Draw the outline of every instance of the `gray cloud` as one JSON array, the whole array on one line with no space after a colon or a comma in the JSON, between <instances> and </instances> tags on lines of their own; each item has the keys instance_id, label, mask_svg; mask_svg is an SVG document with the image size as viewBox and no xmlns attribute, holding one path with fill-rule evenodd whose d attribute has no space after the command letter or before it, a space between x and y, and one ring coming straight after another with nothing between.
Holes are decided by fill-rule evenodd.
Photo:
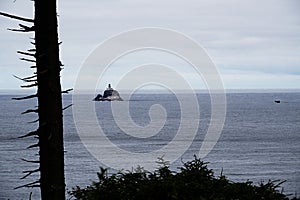
<instances>
[{"instance_id":1,"label":"gray cloud","mask_svg":"<svg viewBox=\"0 0 300 200\"><path fill-rule=\"evenodd\" d=\"M259 83L253 84L255 88L259 87L263 88L266 84L272 86L272 82L280 82L287 87L291 87L289 83L284 83L285 77L293 76L293 83L300 85L300 25L299 0L229 0L225 1L213 0L194 0L188 1L176 0L154 1L127 0L97 1L99 0L83 1L61 0L58 4L60 31L60 37L63 42L61 49L62 60L66 66L62 73L63 83L66 87L72 87L77 73L83 61L94 48L101 42L113 35L126 30L139 27L159 27L177 30L191 37L204 47L225 76L224 82L228 87L241 86L251 87L251 81L246 81L258 77L272 77L271 79L261 78ZM0 55L0 67L5 70L1 75L1 88L14 88L18 85L17 81L11 78L11 74L24 75L31 73L24 63L18 61L14 52L18 49L25 49L30 47L28 39L30 35L13 34L4 30L8 27L16 27L17 23L0 17L0 38L1 48L7 50ZM8 1L0 4L1 10L26 16L32 17L32 3L21 1ZM239 75L246 77L245 72L249 76L245 80L232 78Z\"/></svg>"}]
</instances>

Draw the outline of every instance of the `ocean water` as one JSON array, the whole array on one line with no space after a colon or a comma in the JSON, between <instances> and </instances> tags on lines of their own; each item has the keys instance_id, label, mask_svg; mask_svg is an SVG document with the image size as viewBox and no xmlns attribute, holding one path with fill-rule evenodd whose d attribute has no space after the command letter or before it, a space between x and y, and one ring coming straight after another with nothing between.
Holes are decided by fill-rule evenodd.
<instances>
[{"instance_id":1,"label":"ocean water","mask_svg":"<svg viewBox=\"0 0 300 200\"><path fill-rule=\"evenodd\" d=\"M181 101L173 94L136 94L126 97L124 102L95 102L95 115L98 121L97 125L91 122L84 106L77 110L85 120L74 121L73 113L74 106L64 111L64 119L65 165L66 185L69 190L76 185L85 186L96 180L96 173L100 166L106 166L101 159L95 157L86 147L81 139L78 127L83 127L87 134L94 132L100 126L109 141L119 148L127 152L145 155L150 152L157 151L174 142L177 146L166 153L180 153L180 158L171 164L171 168L175 170L181 165L181 160L186 161L192 159L194 154L198 154L203 140L211 121L211 102L209 94L201 93L196 95L199 102L199 108L193 107L187 109L199 109L200 116L189 115L190 112L181 113ZM226 118L222 133L217 143L212 150L203 160L209 162L208 166L214 170L217 177L222 171L231 181L252 181L257 184L262 181L275 180L287 180L283 185L283 192L287 194L300 193L300 93L227 93L227 105ZM35 174L21 181L24 171L37 168L35 164L25 162L20 159L37 160L38 149L25 149L36 141L35 138L17 139L17 137L37 128L36 124L27 122L34 120L38 117L34 114L21 115L20 113L36 106L36 100L13 101L11 98L19 95L0 95L0 191L0 199L28 199L31 191L33 199L39 199L39 189L24 188L15 190L13 188L37 179L39 174ZM123 115L119 116L112 112L112 106L119 108L126 107L128 105L130 118L138 127L150 130L150 132L141 136L128 132L136 130ZM181 144L192 139L188 137L176 141L177 132L183 122L187 125L182 128L188 132L195 122L198 123L196 135L186 150ZM121 168L129 164L133 161L122 158L117 154L102 150L105 158ZM145 157L138 163L145 166L150 163L155 163L154 159ZM65 95L63 98L65 106L72 103L72 95ZM90 100L90 96L82 94L82 102ZM125 132L116 121L118 117L125 127ZM273 103L275 99L281 99L281 104ZM183 98L186 102L190 98Z\"/></svg>"}]
</instances>

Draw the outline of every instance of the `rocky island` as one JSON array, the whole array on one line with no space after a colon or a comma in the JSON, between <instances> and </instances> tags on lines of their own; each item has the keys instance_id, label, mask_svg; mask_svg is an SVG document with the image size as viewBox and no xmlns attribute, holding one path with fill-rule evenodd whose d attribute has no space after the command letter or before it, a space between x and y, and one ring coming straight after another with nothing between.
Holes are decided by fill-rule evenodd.
<instances>
[{"instance_id":1,"label":"rocky island","mask_svg":"<svg viewBox=\"0 0 300 200\"><path fill-rule=\"evenodd\" d=\"M103 95L99 94L92 100L97 101L123 101L123 100L120 96L118 91L113 89L111 86L111 84L109 84L107 89L104 91Z\"/></svg>"}]
</instances>

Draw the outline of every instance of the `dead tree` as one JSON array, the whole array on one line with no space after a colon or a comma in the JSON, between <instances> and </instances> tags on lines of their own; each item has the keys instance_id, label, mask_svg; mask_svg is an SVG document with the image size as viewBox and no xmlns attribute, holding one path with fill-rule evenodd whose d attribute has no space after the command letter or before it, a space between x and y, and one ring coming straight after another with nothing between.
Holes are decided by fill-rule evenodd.
<instances>
[{"instance_id":1,"label":"dead tree","mask_svg":"<svg viewBox=\"0 0 300 200\"><path fill-rule=\"evenodd\" d=\"M40 179L42 199L65 199L64 165L63 132L63 125L62 104L60 78L61 64L59 57L59 50L57 24L56 0L35 0L35 21L34 19L35 33L36 59L38 92L37 90L38 102L39 126L38 130L39 134L40 160L41 179Z\"/></svg>"},{"instance_id":2,"label":"dead tree","mask_svg":"<svg viewBox=\"0 0 300 200\"><path fill-rule=\"evenodd\" d=\"M19 23L20 29L8 29L12 31L27 32L33 31L35 34L33 45L35 45L35 49L27 50L29 52L17 51L22 55L31 57L29 58L20 58L22 60L36 64L32 68L36 69L35 75L24 78L18 78L28 84L20 87L33 87L37 86L37 94L14 99L18 100L36 98L38 99L38 105L37 109L29 109L23 112L23 114L33 112L38 113L38 120L32 122L38 122L38 129L20 137L26 137L33 136L38 138L38 142L28 147L29 148L39 147L39 161L23 160L27 162L39 163L39 168L29 171L23 171L27 174L22 178L25 178L35 172L40 172L40 180L35 181L19 187L41 187L41 196L43 200L60 200L65 199L64 163L63 130L63 115L60 78L61 64L59 57L59 47L57 26L56 0L34 0L35 8L35 15L34 20L0 12L0 15L22 21L28 23L33 23L32 27Z\"/></svg>"}]
</instances>

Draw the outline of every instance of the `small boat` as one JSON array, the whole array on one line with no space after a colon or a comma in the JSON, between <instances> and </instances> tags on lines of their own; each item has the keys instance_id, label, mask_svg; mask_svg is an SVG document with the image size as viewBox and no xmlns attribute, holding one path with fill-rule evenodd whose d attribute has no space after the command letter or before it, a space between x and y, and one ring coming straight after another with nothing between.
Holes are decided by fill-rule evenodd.
<instances>
[{"instance_id":1,"label":"small boat","mask_svg":"<svg viewBox=\"0 0 300 200\"><path fill-rule=\"evenodd\" d=\"M113 89L111 86L111 84L108 84L108 88L104 91L103 95L99 94L92 100L95 101L123 101L123 100L120 96L118 91Z\"/></svg>"},{"instance_id":2,"label":"small boat","mask_svg":"<svg viewBox=\"0 0 300 200\"><path fill-rule=\"evenodd\" d=\"M273 102L277 103L281 103L281 101L280 100L276 100Z\"/></svg>"}]
</instances>

